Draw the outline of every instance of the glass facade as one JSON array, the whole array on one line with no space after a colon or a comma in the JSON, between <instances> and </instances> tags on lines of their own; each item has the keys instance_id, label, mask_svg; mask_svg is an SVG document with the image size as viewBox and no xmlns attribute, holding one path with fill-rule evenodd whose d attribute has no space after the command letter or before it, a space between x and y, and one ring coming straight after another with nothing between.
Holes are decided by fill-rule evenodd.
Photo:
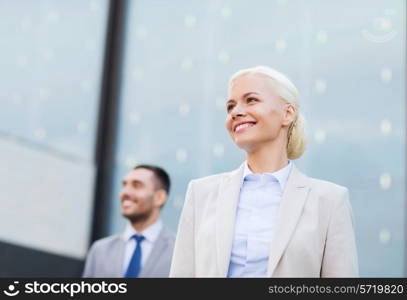
<instances>
[{"instance_id":1,"label":"glass facade","mask_svg":"<svg viewBox=\"0 0 407 300\"><path fill-rule=\"evenodd\" d=\"M65 1L57 0L25 1L3 0L0 4L0 82L0 139L1 181L0 240L60 255L81 259L85 257L90 237L95 170L94 151L99 103L99 94L103 62L108 6L109 2L105 0L81 0Z\"/></svg>"}]
</instances>

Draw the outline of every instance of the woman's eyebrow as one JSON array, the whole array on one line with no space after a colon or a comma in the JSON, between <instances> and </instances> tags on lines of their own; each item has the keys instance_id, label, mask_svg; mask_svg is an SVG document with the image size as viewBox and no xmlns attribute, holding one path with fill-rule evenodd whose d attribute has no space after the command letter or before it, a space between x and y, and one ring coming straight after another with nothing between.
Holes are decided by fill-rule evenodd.
<instances>
[{"instance_id":1,"label":"woman's eyebrow","mask_svg":"<svg viewBox=\"0 0 407 300\"><path fill-rule=\"evenodd\" d=\"M245 98L251 94L253 94L260 95L258 93L254 92L249 92L245 93L242 97L243 98Z\"/></svg>"},{"instance_id":2,"label":"woman's eyebrow","mask_svg":"<svg viewBox=\"0 0 407 300\"><path fill-rule=\"evenodd\" d=\"M261 95L259 93L255 92L249 92L245 93L242 97L243 98L245 98L251 94ZM230 102L237 102L233 99L229 99L226 103L227 104Z\"/></svg>"}]
</instances>

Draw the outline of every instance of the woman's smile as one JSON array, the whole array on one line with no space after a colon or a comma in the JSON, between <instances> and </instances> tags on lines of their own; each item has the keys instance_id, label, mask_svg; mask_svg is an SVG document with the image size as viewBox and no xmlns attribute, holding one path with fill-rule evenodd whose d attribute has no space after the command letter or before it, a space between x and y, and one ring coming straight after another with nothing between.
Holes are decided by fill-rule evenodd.
<instances>
[{"instance_id":1,"label":"woman's smile","mask_svg":"<svg viewBox=\"0 0 407 300\"><path fill-rule=\"evenodd\" d=\"M241 121L243 122L239 122L234 125L234 131L235 133L239 133L243 132L247 129L255 126L257 122L251 121Z\"/></svg>"}]
</instances>

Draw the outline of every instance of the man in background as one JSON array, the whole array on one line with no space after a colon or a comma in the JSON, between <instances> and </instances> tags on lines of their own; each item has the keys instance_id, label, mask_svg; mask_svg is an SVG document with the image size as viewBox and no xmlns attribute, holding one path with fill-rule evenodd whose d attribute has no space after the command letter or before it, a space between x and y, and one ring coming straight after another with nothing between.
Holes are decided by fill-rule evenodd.
<instances>
[{"instance_id":1,"label":"man in background","mask_svg":"<svg viewBox=\"0 0 407 300\"><path fill-rule=\"evenodd\" d=\"M123 233L107 237L96 241L90 249L86 261L83 277L168 277L170 268L174 242L174 236L165 229L160 220L160 211L167 200L170 188L170 179L167 173L160 167L149 165L139 165L129 172L122 181L122 189L120 195L122 215L127 219L128 223Z\"/></svg>"}]
</instances>

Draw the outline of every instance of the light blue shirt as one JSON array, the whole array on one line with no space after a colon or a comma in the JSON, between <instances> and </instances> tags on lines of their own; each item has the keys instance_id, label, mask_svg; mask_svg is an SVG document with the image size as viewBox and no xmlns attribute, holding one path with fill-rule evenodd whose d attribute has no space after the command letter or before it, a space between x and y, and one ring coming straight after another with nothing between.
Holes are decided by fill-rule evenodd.
<instances>
[{"instance_id":1,"label":"light blue shirt","mask_svg":"<svg viewBox=\"0 0 407 300\"><path fill-rule=\"evenodd\" d=\"M246 161L239 198L237 206L235 229L228 273L227 277L266 277L267 273L269 255L271 250L272 237L275 230L279 207L284 189L293 163L289 160L287 166L273 173L254 174L249 168Z\"/></svg>"}]
</instances>

